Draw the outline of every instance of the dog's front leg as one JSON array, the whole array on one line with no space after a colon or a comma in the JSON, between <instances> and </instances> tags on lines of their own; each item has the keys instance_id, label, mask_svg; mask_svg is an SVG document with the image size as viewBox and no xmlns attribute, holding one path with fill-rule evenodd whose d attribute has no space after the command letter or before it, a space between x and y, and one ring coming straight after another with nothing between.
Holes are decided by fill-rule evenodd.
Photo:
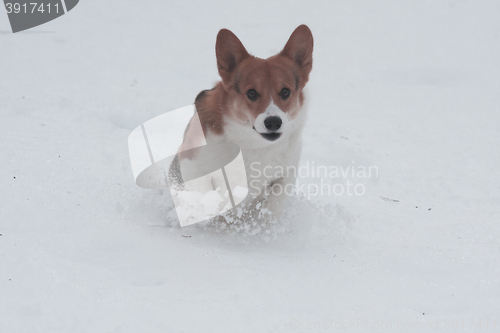
<instances>
[{"instance_id":1,"label":"dog's front leg","mask_svg":"<svg viewBox=\"0 0 500 333\"><path fill-rule=\"evenodd\" d=\"M262 205L262 212L265 217L265 213L270 213L270 218L278 220L282 216L285 205L287 200L289 196L293 195L293 192L295 179L291 177L284 178L279 178L270 183L266 188L266 197Z\"/></svg>"}]
</instances>

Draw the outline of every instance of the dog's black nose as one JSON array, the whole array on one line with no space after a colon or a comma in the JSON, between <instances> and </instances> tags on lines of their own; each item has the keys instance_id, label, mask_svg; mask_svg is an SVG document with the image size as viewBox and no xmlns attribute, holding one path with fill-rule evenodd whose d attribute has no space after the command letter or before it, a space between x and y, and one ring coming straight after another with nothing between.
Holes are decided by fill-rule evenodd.
<instances>
[{"instance_id":1,"label":"dog's black nose","mask_svg":"<svg viewBox=\"0 0 500 333\"><path fill-rule=\"evenodd\" d=\"M275 131L281 128L282 122L281 118L276 116L269 116L271 117L267 117L264 121L264 124L267 129L271 131Z\"/></svg>"}]
</instances>

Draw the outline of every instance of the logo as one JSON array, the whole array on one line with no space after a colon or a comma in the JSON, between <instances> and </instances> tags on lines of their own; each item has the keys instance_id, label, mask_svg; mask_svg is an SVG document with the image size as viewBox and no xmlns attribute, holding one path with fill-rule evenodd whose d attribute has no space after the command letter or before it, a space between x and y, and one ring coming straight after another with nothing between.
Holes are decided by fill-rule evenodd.
<instances>
[{"instance_id":1,"label":"logo","mask_svg":"<svg viewBox=\"0 0 500 333\"><path fill-rule=\"evenodd\" d=\"M73 9L78 4L79 0L32 0L28 1L22 0L4 0L5 6L13 33L14 33L32 28L48 22L61 16Z\"/></svg>"},{"instance_id":2,"label":"logo","mask_svg":"<svg viewBox=\"0 0 500 333\"><path fill-rule=\"evenodd\" d=\"M216 143L207 144L204 134L201 141L194 143L184 139L184 130L189 127L199 133L203 133L201 124L194 104L165 113L146 122L132 131L128 139L129 152L135 181L138 186L150 189L164 189L169 188L173 199L176 212L181 226L186 226L206 220L232 210L247 197L248 191L246 172L242 154L239 146L234 145L220 149L213 149ZM189 172L182 172L181 179L172 177L172 168L179 167L179 154L187 151L208 156L208 161ZM213 151L224 152L219 156L210 156ZM219 184L215 190L213 184Z\"/></svg>"}]
</instances>

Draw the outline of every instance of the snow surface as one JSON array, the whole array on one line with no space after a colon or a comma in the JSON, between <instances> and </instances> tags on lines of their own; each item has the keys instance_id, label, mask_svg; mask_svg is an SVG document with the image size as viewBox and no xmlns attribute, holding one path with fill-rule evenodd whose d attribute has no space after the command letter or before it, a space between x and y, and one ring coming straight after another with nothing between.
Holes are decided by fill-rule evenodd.
<instances>
[{"instance_id":1,"label":"snow surface","mask_svg":"<svg viewBox=\"0 0 500 333\"><path fill-rule=\"evenodd\" d=\"M86 1L59 19L19 34L11 34L5 11L0 10L0 332L249 332L382 331L390 325L395 331L444 331L492 331L500 329L500 203L500 2L496 1L235 1ZM310 114L305 131L301 165L311 162L326 166L377 166L378 177L352 180L365 186L365 195L329 195L294 198L286 219L273 226L247 225L238 230L216 225L177 226L169 192L143 190L134 185L126 139L133 128L160 114L192 103L197 93L218 81L214 51L215 36L220 28L232 29L251 53L264 58L278 52L296 26L307 23L315 37L314 66L309 85ZM327 179L332 184L343 184L346 179Z\"/></svg>"}]
</instances>

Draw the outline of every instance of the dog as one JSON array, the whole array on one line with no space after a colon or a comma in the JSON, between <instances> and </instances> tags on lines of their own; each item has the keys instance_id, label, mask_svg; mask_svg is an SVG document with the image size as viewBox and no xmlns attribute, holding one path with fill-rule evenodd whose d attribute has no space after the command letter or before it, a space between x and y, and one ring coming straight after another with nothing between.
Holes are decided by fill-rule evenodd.
<instances>
[{"instance_id":1,"label":"dog","mask_svg":"<svg viewBox=\"0 0 500 333\"><path fill-rule=\"evenodd\" d=\"M291 167L297 167L301 152L301 134L306 118L305 95L303 90L308 81L312 66L313 38L311 31L306 25L301 25L294 30L281 52L266 59L258 58L249 54L237 36L227 29L221 29L217 36L215 48L218 72L221 78L212 89L200 92L195 99L196 111L184 134L184 141L169 169L169 177L179 184L196 177L192 175L206 173L217 168L213 166L233 153L235 149L241 149L248 183L243 185L249 189L248 195L239 205L238 215L233 211L223 216L229 222L252 218L279 219L283 211L286 198L295 184L296 174L277 173L272 170L287 170ZM224 179L214 177L205 177L204 184L196 184L196 190L204 192L224 187ZM199 145L202 140L206 140L205 150L187 149ZM202 125L194 126L195 121Z\"/></svg>"}]
</instances>

